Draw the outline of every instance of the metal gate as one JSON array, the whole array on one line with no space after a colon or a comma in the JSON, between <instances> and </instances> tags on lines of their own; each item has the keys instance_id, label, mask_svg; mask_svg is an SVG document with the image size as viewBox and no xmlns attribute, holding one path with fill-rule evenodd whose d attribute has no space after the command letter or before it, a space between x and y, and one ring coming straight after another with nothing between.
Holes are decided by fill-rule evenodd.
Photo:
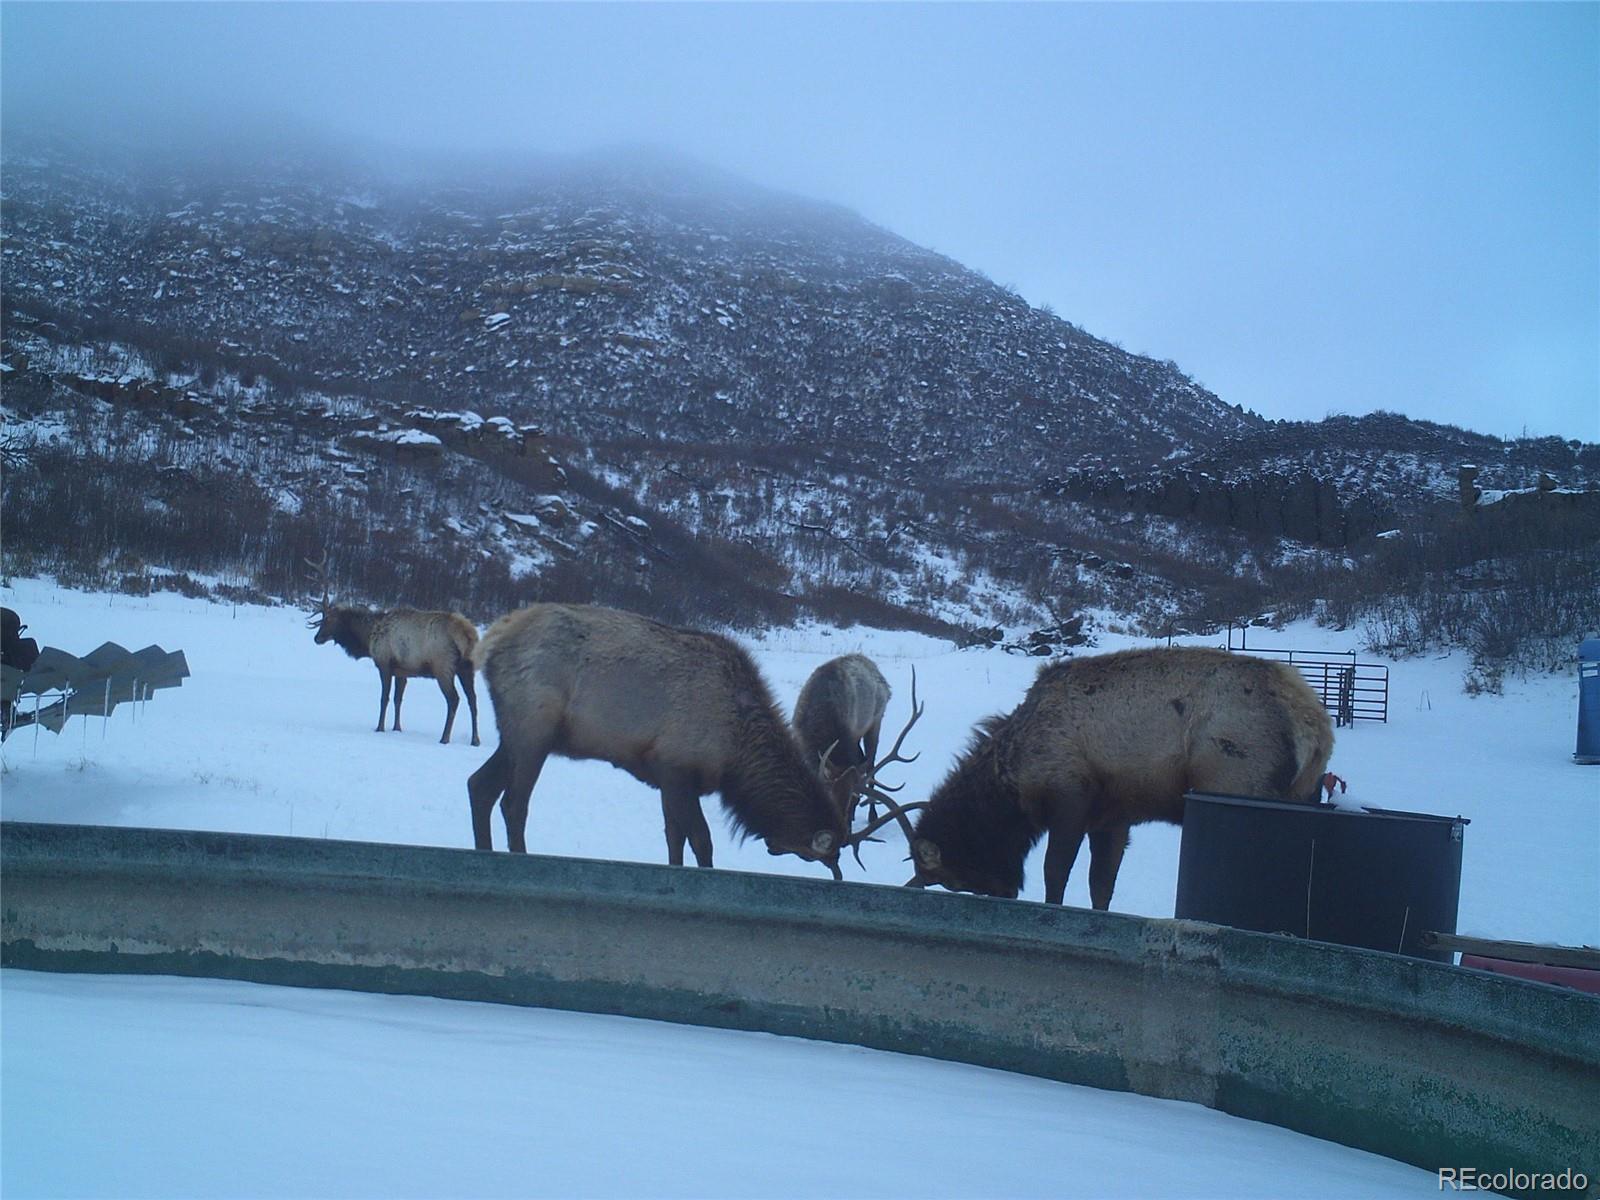
<instances>
[{"instance_id":1,"label":"metal gate","mask_svg":"<svg viewBox=\"0 0 1600 1200\"><path fill-rule=\"evenodd\" d=\"M1227 650L1283 661L1297 668L1341 727L1353 725L1357 720L1387 722L1389 667L1385 664L1358 662L1354 652L1311 651L1247 646L1248 627L1229 625Z\"/></svg>"}]
</instances>

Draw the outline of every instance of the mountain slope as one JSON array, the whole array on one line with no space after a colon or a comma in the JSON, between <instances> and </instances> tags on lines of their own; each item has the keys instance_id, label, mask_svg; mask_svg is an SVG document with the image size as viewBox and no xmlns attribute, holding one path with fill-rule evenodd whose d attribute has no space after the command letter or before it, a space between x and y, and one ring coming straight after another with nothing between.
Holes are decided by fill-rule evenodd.
<instances>
[{"instance_id":1,"label":"mountain slope","mask_svg":"<svg viewBox=\"0 0 1600 1200\"><path fill-rule=\"evenodd\" d=\"M1278 422L1156 467L1133 471L1089 465L1046 477L1043 492L1228 527L1247 532L1337 547L1360 541L1435 503L1459 501L1461 468L1469 467L1476 486L1507 492L1534 486L1542 475L1549 483L1581 486L1600 478L1600 445L1546 438L1507 440L1385 412L1358 417L1336 416L1317 422Z\"/></svg>"},{"instance_id":2,"label":"mountain slope","mask_svg":"<svg viewBox=\"0 0 1600 1200\"><path fill-rule=\"evenodd\" d=\"M349 598L460 608L482 621L536 598L613 603L677 622L750 627L806 617L911 628L970 641L1013 636L1030 652L1072 642L1093 621L1157 632L1340 600L1338 621L1376 602L1358 577L1379 533L1427 522L1434 586L1512 548L1579 559L1596 535L1589 502L1533 519L1527 534L1461 537L1454 473L1469 458L1485 490L1530 489L1542 472L1579 490L1600 477L1600 448L1551 439L1511 442L1389 415L1274 423L1227 405L1169 364L1125 353L948 260L827 205L772 193L663 156L603 155L441 172L376 167L345 151L305 154L286 142L267 159L88 158L69 147L7 136L1 194L6 569L56 572L94 586L296 596L307 558L329 553L332 577Z\"/></svg>"},{"instance_id":3,"label":"mountain slope","mask_svg":"<svg viewBox=\"0 0 1600 1200\"><path fill-rule=\"evenodd\" d=\"M801 443L859 465L896 463L954 478L1031 483L1040 461L1138 463L1203 450L1264 423L1224 403L1170 365L1127 353L1025 302L977 274L835 208L769 193L675 161L583 160L543 165L517 183L398 182L369 168L338 173L167 170L140 174L79 166L61 154L7 150L3 214L6 231L4 298L8 309L72 322L179 362L203 357L333 390L356 390L415 405L482 408L589 442L631 436L685 443Z\"/></svg>"}]
</instances>

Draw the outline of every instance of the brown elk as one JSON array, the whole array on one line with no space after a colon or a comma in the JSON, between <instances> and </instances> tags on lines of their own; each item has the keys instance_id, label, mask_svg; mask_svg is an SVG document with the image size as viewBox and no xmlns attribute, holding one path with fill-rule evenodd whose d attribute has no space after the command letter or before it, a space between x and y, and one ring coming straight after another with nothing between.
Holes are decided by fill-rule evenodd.
<instances>
[{"instance_id":1,"label":"brown elk","mask_svg":"<svg viewBox=\"0 0 1600 1200\"><path fill-rule=\"evenodd\" d=\"M1191 789L1313 803L1333 746L1333 729L1324 706L1296 670L1285 664L1207 648L1140 649L1060 663L1043 668L1020 705L1009 715L987 719L948 777L935 789L909 838L916 872L909 884L1016 898L1022 887L1025 856L1046 833L1045 901L1062 904L1069 873L1086 834L1090 845L1089 895L1096 910L1108 908L1132 825L1150 821L1182 823L1184 793Z\"/></svg>"},{"instance_id":2,"label":"brown elk","mask_svg":"<svg viewBox=\"0 0 1600 1200\"><path fill-rule=\"evenodd\" d=\"M831 786L836 802L849 818L853 809L852 797L865 781L863 771L875 763L885 710L892 691L873 660L855 652L826 661L810 675L800 691L792 716L797 737Z\"/></svg>"},{"instance_id":3,"label":"brown elk","mask_svg":"<svg viewBox=\"0 0 1600 1200\"><path fill-rule=\"evenodd\" d=\"M401 705L408 678L431 677L437 682L448 706L441 743L449 743L459 702L455 681L459 680L467 698L471 719L471 745L480 746L473 656L479 635L471 622L460 613L401 609L381 611L330 604L326 589L321 602L306 624L316 632L314 641L320 645L332 640L355 659L372 658L381 677L381 695L377 732L385 732L385 719L393 684L393 731L401 732ZM319 579L324 564L311 564Z\"/></svg>"},{"instance_id":4,"label":"brown elk","mask_svg":"<svg viewBox=\"0 0 1600 1200\"><path fill-rule=\"evenodd\" d=\"M500 736L499 748L467 782L475 847L491 849L490 817L500 802L510 850L523 853L530 796L548 755L607 761L660 791L669 863L682 866L685 841L701 867L712 866L712 842L699 798L716 791L737 830L763 839L772 854L789 853L824 864L839 878L838 855L848 839L846 822L773 701L770 691L746 651L720 635L670 627L634 614L589 605L537 604L501 618L487 631L474 656L488 683Z\"/></svg>"}]
</instances>

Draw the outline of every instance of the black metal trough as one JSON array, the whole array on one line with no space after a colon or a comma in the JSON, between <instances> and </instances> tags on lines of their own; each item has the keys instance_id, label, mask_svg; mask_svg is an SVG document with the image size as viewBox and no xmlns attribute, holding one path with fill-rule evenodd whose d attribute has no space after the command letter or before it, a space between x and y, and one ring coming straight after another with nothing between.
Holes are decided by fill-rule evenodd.
<instances>
[{"instance_id":1,"label":"black metal trough","mask_svg":"<svg viewBox=\"0 0 1600 1200\"><path fill-rule=\"evenodd\" d=\"M1422 940L1425 933L1456 933L1465 818L1376 809L1354 811L1325 804L1299 804L1191 791L1186 795L1175 912L1176 917L1451 962L1452 952Z\"/></svg>"}]
</instances>

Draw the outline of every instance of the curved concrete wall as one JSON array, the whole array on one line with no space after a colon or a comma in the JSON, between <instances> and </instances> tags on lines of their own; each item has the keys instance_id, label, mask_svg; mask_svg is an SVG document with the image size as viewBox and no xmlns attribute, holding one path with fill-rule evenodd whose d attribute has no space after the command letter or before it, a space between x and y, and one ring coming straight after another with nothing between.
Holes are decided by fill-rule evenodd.
<instances>
[{"instance_id":1,"label":"curved concrete wall","mask_svg":"<svg viewBox=\"0 0 1600 1200\"><path fill-rule=\"evenodd\" d=\"M731 872L281 837L10 823L0 826L4 964L35 969L198 975L539 1005L798 1035L975 1063L1084 1084L1187 1100L1430 1167L1587 1173L1590 1195L1600 1194L1600 998L1429 962L1184 921L1155 920L935 892Z\"/></svg>"}]
</instances>

